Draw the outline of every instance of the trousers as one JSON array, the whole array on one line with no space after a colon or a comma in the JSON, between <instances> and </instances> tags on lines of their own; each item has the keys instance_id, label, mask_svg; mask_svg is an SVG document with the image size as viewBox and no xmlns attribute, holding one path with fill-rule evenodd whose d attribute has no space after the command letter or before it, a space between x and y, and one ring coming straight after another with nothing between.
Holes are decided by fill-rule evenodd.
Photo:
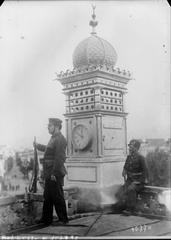
<instances>
[{"instance_id":1,"label":"trousers","mask_svg":"<svg viewBox=\"0 0 171 240\"><path fill-rule=\"evenodd\" d=\"M53 205L55 208L55 210L59 220L64 222L68 221L66 206L63 189L63 178L60 178L56 176L56 181L52 181L51 179L45 179L44 196L43 209L42 216L42 220L43 218L44 222L51 223L53 220Z\"/></svg>"},{"instance_id":2,"label":"trousers","mask_svg":"<svg viewBox=\"0 0 171 240\"><path fill-rule=\"evenodd\" d=\"M144 188L144 184L142 183L137 184L133 182L129 181L126 181L124 185L121 187L116 195L118 201L116 205L122 209L123 210L129 208L127 209L133 210L135 208L137 199L137 194Z\"/></svg>"}]
</instances>

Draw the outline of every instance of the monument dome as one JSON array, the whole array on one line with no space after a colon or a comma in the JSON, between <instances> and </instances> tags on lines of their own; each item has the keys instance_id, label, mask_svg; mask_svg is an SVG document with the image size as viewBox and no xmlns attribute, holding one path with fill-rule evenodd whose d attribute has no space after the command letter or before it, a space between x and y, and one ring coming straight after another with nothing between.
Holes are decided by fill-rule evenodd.
<instances>
[{"instance_id":1,"label":"monument dome","mask_svg":"<svg viewBox=\"0 0 171 240\"><path fill-rule=\"evenodd\" d=\"M78 45L75 50L73 54L73 64L75 68L81 68L92 65L94 66L101 65L114 66L117 60L117 55L115 50L111 44L105 40L99 37L95 34L92 34L92 35L81 42Z\"/></svg>"},{"instance_id":2,"label":"monument dome","mask_svg":"<svg viewBox=\"0 0 171 240\"><path fill-rule=\"evenodd\" d=\"M110 43L103 39L97 36L96 32L95 31L95 26L96 28L98 22L94 20L96 16L94 12L93 13L92 18L93 18L90 22L90 26L92 26L92 31L91 36L81 41L75 49L73 55L73 64L74 68L81 69L90 66L104 65L109 66L113 66L115 65L117 60L117 56L116 52L114 48Z\"/></svg>"}]
</instances>

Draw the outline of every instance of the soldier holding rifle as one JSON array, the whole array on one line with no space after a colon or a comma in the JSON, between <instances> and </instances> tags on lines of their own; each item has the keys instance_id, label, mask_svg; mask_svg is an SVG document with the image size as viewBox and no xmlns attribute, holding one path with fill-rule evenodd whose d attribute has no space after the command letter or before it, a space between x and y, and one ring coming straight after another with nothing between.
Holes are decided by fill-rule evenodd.
<instances>
[{"instance_id":1,"label":"soldier holding rifle","mask_svg":"<svg viewBox=\"0 0 171 240\"><path fill-rule=\"evenodd\" d=\"M51 224L53 220L53 207L54 205L58 218L58 222L64 224L68 223L68 219L64 197L63 188L64 182L64 178L66 171L64 164L66 157L65 153L67 144L65 138L60 131L62 127L62 121L57 118L50 118L49 121L48 128L49 134L51 134L50 140L47 146L42 145L34 142L34 146L40 151L44 151L43 168L43 172L45 181L44 196L43 209L42 216L40 220L36 221L38 223L43 223L47 225Z\"/></svg>"},{"instance_id":2,"label":"soldier holding rifle","mask_svg":"<svg viewBox=\"0 0 171 240\"><path fill-rule=\"evenodd\" d=\"M144 187L145 183L147 183L148 179L148 172L145 161L144 157L138 153L138 151L140 147L140 143L138 140L132 139L128 145L129 147L129 154L124 165L122 175L124 178L125 182L116 195L118 199L118 201L113 207L114 212L120 212L126 209L127 209L131 212L134 211L136 204L137 193L139 193Z\"/></svg>"}]
</instances>

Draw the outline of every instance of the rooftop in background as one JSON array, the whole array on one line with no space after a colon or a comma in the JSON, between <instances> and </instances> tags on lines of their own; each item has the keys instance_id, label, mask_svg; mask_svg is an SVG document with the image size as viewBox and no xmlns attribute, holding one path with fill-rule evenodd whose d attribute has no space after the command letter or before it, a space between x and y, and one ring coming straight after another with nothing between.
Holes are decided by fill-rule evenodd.
<instances>
[{"instance_id":1,"label":"rooftop in background","mask_svg":"<svg viewBox=\"0 0 171 240\"><path fill-rule=\"evenodd\" d=\"M157 139L158 138L154 139L146 139L147 144L158 147L163 145L166 144L166 140L161 138Z\"/></svg>"}]
</instances>

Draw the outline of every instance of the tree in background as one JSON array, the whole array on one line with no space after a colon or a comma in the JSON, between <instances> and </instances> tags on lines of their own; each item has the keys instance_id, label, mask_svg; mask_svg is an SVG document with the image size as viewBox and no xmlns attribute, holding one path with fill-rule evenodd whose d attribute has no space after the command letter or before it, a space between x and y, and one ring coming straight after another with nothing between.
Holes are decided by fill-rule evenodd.
<instances>
[{"instance_id":1,"label":"tree in background","mask_svg":"<svg viewBox=\"0 0 171 240\"><path fill-rule=\"evenodd\" d=\"M146 161L149 173L149 185L155 186L166 187L170 187L171 185L171 175L170 171L171 171L170 167L171 163L171 156L169 153L165 152L164 151L157 148L153 151L148 153L146 157Z\"/></svg>"},{"instance_id":2,"label":"tree in background","mask_svg":"<svg viewBox=\"0 0 171 240\"><path fill-rule=\"evenodd\" d=\"M34 162L32 161L34 161L31 157L30 161L23 162L19 156L18 155L17 153L16 156L16 163L19 167L20 172L23 173L25 179L26 179L30 178L28 176L30 171L34 170L33 169Z\"/></svg>"}]
</instances>

